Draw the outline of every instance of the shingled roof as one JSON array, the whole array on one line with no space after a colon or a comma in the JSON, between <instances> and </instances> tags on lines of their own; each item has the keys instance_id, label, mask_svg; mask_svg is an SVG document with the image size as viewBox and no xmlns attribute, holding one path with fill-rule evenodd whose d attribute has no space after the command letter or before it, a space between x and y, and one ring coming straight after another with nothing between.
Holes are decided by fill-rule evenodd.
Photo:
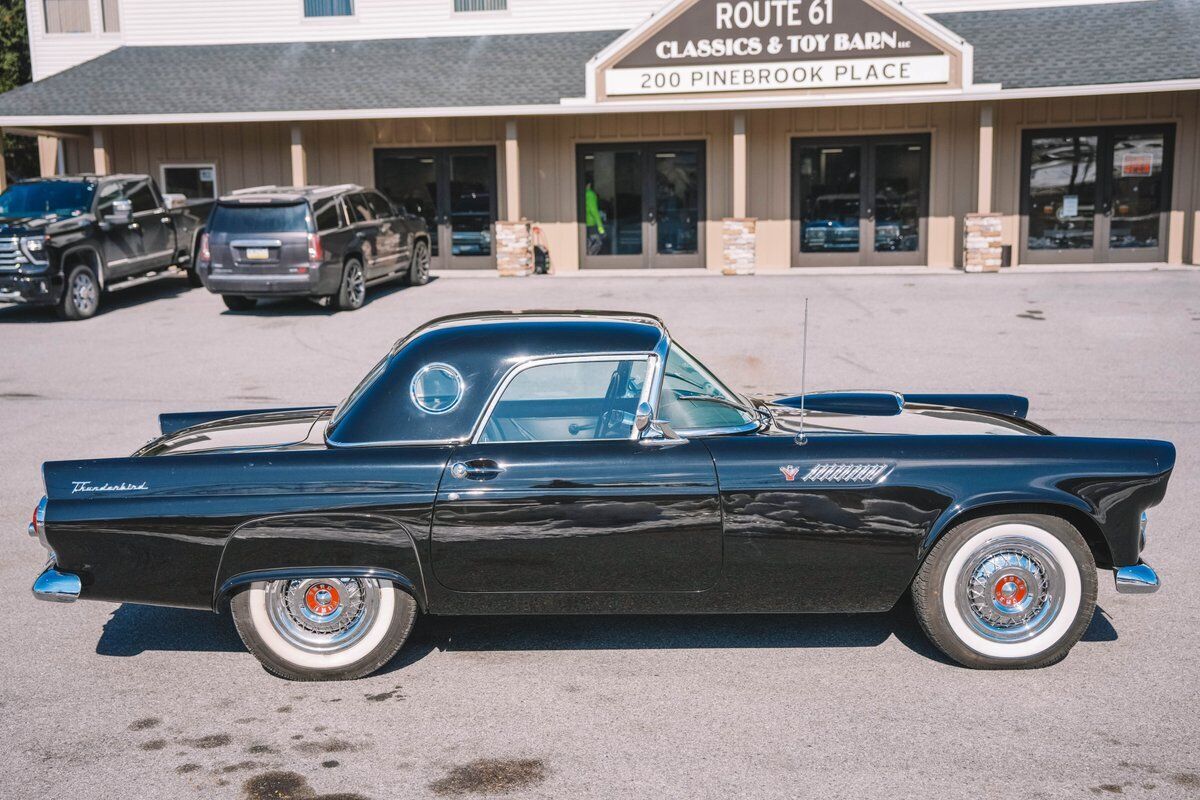
<instances>
[{"instance_id":1,"label":"shingled roof","mask_svg":"<svg viewBox=\"0 0 1200 800\"><path fill-rule=\"evenodd\" d=\"M559 33L324 42L141 47L123 47L50 77L0 95L0 118L33 120L59 116L218 114L388 109L558 105L564 99L584 96L586 63L623 31ZM1145 0L1137 2L935 14L933 18L974 45L975 82L1013 89L1200 79L1200 3L1195 0Z\"/></svg>"}]
</instances>

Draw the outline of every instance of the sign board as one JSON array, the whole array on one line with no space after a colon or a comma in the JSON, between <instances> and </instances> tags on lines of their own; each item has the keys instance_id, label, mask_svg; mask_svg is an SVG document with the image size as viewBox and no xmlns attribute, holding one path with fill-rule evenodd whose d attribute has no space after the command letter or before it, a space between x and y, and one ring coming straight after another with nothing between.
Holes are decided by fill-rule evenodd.
<instances>
[{"instance_id":1,"label":"sign board","mask_svg":"<svg viewBox=\"0 0 1200 800\"><path fill-rule=\"evenodd\" d=\"M648 28L645 36L604 70L604 94L622 96L813 89L832 89L949 83L951 79L951 56L928 37L903 24L869 0L697 0L656 28Z\"/></svg>"},{"instance_id":2,"label":"sign board","mask_svg":"<svg viewBox=\"0 0 1200 800\"><path fill-rule=\"evenodd\" d=\"M1147 153L1129 152L1122 154L1121 167L1121 177L1149 177L1153 175L1154 161L1154 153Z\"/></svg>"}]
</instances>

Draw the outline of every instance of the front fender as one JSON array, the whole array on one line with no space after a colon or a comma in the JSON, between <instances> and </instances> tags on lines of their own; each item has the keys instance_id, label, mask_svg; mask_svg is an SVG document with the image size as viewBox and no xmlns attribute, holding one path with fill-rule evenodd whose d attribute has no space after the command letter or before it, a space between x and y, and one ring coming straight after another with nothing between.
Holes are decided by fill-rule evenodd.
<instances>
[{"instance_id":1,"label":"front fender","mask_svg":"<svg viewBox=\"0 0 1200 800\"><path fill-rule=\"evenodd\" d=\"M311 576L315 574L354 577L379 577L394 581L414 596L423 611L427 606L426 582L415 541L405 525L385 515L354 513L324 512L320 513L283 515L252 520L238 527L225 543L213 588L213 609L218 610L231 592L251 581Z\"/></svg>"}]
</instances>

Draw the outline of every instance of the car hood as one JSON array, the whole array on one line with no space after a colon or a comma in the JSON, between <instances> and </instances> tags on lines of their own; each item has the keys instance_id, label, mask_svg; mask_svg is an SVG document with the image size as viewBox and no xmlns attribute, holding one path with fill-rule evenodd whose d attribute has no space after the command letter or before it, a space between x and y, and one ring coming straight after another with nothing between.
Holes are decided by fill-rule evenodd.
<instances>
[{"instance_id":1,"label":"car hood","mask_svg":"<svg viewBox=\"0 0 1200 800\"><path fill-rule=\"evenodd\" d=\"M186 428L154 439L137 452L135 456L152 456L243 451L262 451L325 448L324 434L332 409L323 408L244 415L212 421Z\"/></svg>"}]
</instances>

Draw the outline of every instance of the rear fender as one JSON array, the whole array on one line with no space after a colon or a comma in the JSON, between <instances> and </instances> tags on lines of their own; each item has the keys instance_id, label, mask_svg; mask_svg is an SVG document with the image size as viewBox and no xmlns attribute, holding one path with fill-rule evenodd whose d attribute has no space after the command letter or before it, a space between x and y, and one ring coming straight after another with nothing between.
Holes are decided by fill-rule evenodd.
<instances>
[{"instance_id":1,"label":"rear fender","mask_svg":"<svg viewBox=\"0 0 1200 800\"><path fill-rule=\"evenodd\" d=\"M339 577L375 577L393 581L414 596L423 611L427 606L426 584L415 540L405 525L387 515L327 512L275 516L250 521L238 527L225 545L214 584L213 608L218 611L237 588L254 581L320 576Z\"/></svg>"}]
</instances>

